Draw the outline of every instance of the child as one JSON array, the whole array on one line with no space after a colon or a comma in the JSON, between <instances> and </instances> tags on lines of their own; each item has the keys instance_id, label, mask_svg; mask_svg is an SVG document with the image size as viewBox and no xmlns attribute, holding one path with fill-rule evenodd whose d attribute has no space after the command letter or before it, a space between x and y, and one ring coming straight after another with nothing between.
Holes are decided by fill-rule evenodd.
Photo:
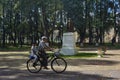
<instances>
[{"instance_id":1,"label":"child","mask_svg":"<svg viewBox=\"0 0 120 80\"><path fill-rule=\"evenodd\" d=\"M35 58L36 61L37 59L37 54L36 56L37 48L35 43L33 43L31 47L31 52L30 56L31 58Z\"/></svg>"}]
</instances>

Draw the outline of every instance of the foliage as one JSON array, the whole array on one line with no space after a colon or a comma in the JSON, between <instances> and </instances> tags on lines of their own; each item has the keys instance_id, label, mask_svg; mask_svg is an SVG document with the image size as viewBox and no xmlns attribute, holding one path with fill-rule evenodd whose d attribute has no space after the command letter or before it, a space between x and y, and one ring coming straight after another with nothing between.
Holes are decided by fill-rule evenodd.
<instances>
[{"instance_id":1,"label":"foliage","mask_svg":"<svg viewBox=\"0 0 120 80\"><path fill-rule=\"evenodd\" d=\"M3 31L3 33L4 34L0 35L2 37L1 42L4 47L5 43L14 43L15 46L17 43L22 46L23 45L25 41L30 43L34 42L38 42L40 37L43 35L46 35L50 40L51 42L53 39L53 31L57 29L59 30L59 35L57 36L61 38L62 41L62 36L65 31L67 25L68 19L69 18L71 19L77 32L79 33L80 37L80 43L83 43L86 37L87 38L89 39L89 43L104 43L104 35L106 31L108 33L111 28L114 28L114 35L115 39L117 34L118 35L120 34L118 30L119 26L116 22L118 16L120 15L114 15L116 14L118 9L119 9L119 1L117 0L112 1L108 0L1 0L0 3L0 15L1 19L0 21L1 25L0 26L0 30L2 27ZM111 9L111 12L109 12L109 9Z\"/></svg>"}]
</instances>

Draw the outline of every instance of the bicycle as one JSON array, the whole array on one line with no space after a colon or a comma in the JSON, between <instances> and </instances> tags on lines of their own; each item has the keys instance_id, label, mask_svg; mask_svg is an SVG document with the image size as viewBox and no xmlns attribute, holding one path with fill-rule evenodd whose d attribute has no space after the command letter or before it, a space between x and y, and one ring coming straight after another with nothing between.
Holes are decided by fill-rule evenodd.
<instances>
[{"instance_id":1,"label":"bicycle","mask_svg":"<svg viewBox=\"0 0 120 80\"><path fill-rule=\"evenodd\" d=\"M53 54L48 56L49 58L48 59L48 63L50 63L51 68L53 71L57 73L61 73L65 71L67 67L67 63L64 58L63 59L60 55L60 50L58 50L58 51L53 53ZM37 60L36 62L34 57L31 57L27 62L27 70L32 73L38 73L42 68L42 67L41 63L42 59L40 55L36 54L37 56Z\"/></svg>"}]
</instances>

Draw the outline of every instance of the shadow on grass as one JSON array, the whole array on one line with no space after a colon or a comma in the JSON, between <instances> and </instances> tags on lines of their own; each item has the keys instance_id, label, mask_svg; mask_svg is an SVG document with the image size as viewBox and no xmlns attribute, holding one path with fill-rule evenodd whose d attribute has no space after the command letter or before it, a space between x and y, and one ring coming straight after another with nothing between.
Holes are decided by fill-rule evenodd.
<instances>
[{"instance_id":1,"label":"shadow on grass","mask_svg":"<svg viewBox=\"0 0 120 80\"><path fill-rule=\"evenodd\" d=\"M120 63L116 61L105 60L101 60L93 59L95 60L85 59L67 59L68 66L69 65L75 66L86 65L95 65L104 66L108 65L106 66L110 66L115 65Z\"/></svg>"},{"instance_id":2,"label":"shadow on grass","mask_svg":"<svg viewBox=\"0 0 120 80\"><path fill-rule=\"evenodd\" d=\"M10 69L8 68L0 68L0 80L118 80L115 78L111 77L107 77L99 75L91 74L86 74L78 72L71 71L67 71L63 73L59 74L55 73L52 71L42 71L36 74L29 73L27 70Z\"/></svg>"},{"instance_id":3,"label":"shadow on grass","mask_svg":"<svg viewBox=\"0 0 120 80\"><path fill-rule=\"evenodd\" d=\"M106 65L109 66L119 64L119 62L117 61L104 60L100 59L102 60L94 59L87 59L87 57L92 57L98 55L93 53L87 53L89 54L85 53L81 54L81 53L78 55L75 56L77 57L81 56L79 57L86 57L86 59L81 58L83 59L78 58L74 59L76 58L72 59L67 57L65 60L67 61L68 67L70 65L74 66L87 65L93 65L106 66ZM26 63L29 58L29 54L24 53L26 54L23 53L21 54L22 53L16 54L18 53L12 53L12 52L8 54L0 54L0 66L1 66L16 67L24 65L22 64L26 64ZM74 55L73 57L75 57Z\"/></svg>"},{"instance_id":4,"label":"shadow on grass","mask_svg":"<svg viewBox=\"0 0 120 80\"><path fill-rule=\"evenodd\" d=\"M19 53L11 53L13 52L6 54L2 53L4 54L0 54L0 67L4 66L9 67L17 67L23 65L25 62L26 64L26 62L28 58L28 54L24 53L26 54L22 53L23 54Z\"/></svg>"},{"instance_id":5,"label":"shadow on grass","mask_svg":"<svg viewBox=\"0 0 120 80\"><path fill-rule=\"evenodd\" d=\"M0 80L115 80L113 79L118 80L115 78L111 77L107 77L99 75L86 74L79 72L71 71L67 71L61 74L57 74L55 73L51 70L45 71L43 70L36 74L29 73L27 70L25 64L26 66L26 62L28 59L28 54L22 54L24 53L20 54L12 53L10 55L10 53L8 54L0 54ZM117 64L118 62L103 60L95 60L79 59L68 59L67 58L68 66L71 65L75 66L84 65L111 65Z\"/></svg>"},{"instance_id":6,"label":"shadow on grass","mask_svg":"<svg viewBox=\"0 0 120 80\"><path fill-rule=\"evenodd\" d=\"M11 57L9 56L18 57L16 56L20 57L23 56L24 57L28 57L29 54L24 53L26 54L22 53L23 54L17 53L12 53L12 52L8 54L0 54L0 57Z\"/></svg>"}]
</instances>

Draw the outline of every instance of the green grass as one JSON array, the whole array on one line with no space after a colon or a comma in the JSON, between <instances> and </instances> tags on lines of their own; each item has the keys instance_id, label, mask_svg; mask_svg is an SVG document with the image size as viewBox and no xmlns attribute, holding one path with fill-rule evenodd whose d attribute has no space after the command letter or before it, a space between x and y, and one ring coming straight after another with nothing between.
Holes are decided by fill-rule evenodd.
<instances>
[{"instance_id":1,"label":"green grass","mask_svg":"<svg viewBox=\"0 0 120 80\"><path fill-rule=\"evenodd\" d=\"M74 55L66 55L68 56L64 55L61 55L61 57L66 58L88 58L97 57L97 53L91 53L87 52L89 53L77 53ZM29 51L30 50L30 46L25 46L25 45L22 47L17 47L11 46L3 48L0 48L0 51ZM53 53L51 52L47 52L51 55Z\"/></svg>"},{"instance_id":2,"label":"green grass","mask_svg":"<svg viewBox=\"0 0 120 80\"><path fill-rule=\"evenodd\" d=\"M113 45L108 43L108 44L105 45L110 49L120 49L120 44L117 43Z\"/></svg>"},{"instance_id":3,"label":"green grass","mask_svg":"<svg viewBox=\"0 0 120 80\"><path fill-rule=\"evenodd\" d=\"M79 46L81 45L77 44L76 43L77 47L84 48L97 48L102 46L106 46L108 50L109 49L120 49L120 44L118 43L117 43L113 45L110 43L99 44L99 46L95 46L95 44L91 44L85 43L84 46Z\"/></svg>"},{"instance_id":4,"label":"green grass","mask_svg":"<svg viewBox=\"0 0 120 80\"><path fill-rule=\"evenodd\" d=\"M78 53L74 55L61 55L62 57L67 58L84 58L97 57L98 56L97 53Z\"/></svg>"},{"instance_id":5,"label":"green grass","mask_svg":"<svg viewBox=\"0 0 120 80\"><path fill-rule=\"evenodd\" d=\"M1 47L0 46L0 51L26 51L30 50L30 46L23 45L22 47L11 46L7 46L3 48Z\"/></svg>"}]
</instances>

